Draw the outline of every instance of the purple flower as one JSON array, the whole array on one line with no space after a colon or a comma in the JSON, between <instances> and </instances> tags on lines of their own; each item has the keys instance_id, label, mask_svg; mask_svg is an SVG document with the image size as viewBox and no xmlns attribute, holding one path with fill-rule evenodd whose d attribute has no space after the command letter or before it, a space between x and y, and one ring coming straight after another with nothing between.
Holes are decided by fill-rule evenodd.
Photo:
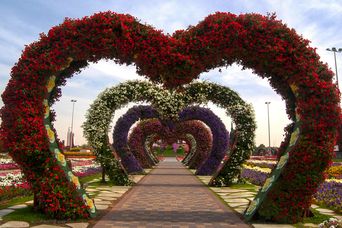
<instances>
[{"instance_id":1,"label":"purple flower","mask_svg":"<svg viewBox=\"0 0 342 228\"><path fill-rule=\"evenodd\" d=\"M222 121L209 109L196 106L192 106L194 107L189 107L184 109L179 115L181 121L192 120L199 120L203 122L211 129L212 135L213 140L211 153L206 161L205 160L195 174L200 175L212 175L217 169L224 157L228 149L228 145L229 141L228 133Z\"/></svg>"},{"instance_id":2,"label":"purple flower","mask_svg":"<svg viewBox=\"0 0 342 228\"><path fill-rule=\"evenodd\" d=\"M159 116L156 111L150 106L135 106L130 109L122 116L118 119L114 128L113 135L113 146L118 155L120 156L122 164L128 173L139 173L143 172L143 169L133 154L129 151L128 144L128 133L132 125L137 121L141 119L155 118Z\"/></svg>"}]
</instances>

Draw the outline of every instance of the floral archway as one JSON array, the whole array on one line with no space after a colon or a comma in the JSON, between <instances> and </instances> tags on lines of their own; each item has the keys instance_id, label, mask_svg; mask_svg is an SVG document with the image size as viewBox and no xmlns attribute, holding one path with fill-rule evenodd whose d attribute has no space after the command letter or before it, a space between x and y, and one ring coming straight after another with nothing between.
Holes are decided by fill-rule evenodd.
<instances>
[{"instance_id":1,"label":"floral archway","mask_svg":"<svg viewBox=\"0 0 342 228\"><path fill-rule=\"evenodd\" d=\"M149 161L149 157L148 152L145 147L146 141L151 135L154 135L154 138L160 140L160 139L164 140L168 137L172 137L173 141L178 139L182 139L188 141L188 134L192 135L196 142L196 149L191 151L196 155L192 157L191 165L192 166L188 168L197 168L208 156L210 152L212 145L212 137L210 129L204 125L201 121L196 120L183 122L176 125L172 133L167 130L158 119L150 119L152 120L141 121L132 129L129 135L128 144L130 150L139 161L143 168L151 168L152 163ZM190 146L194 148L194 145Z\"/></svg>"},{"instance_id":2,"label":"floral archway","mask_svg":"<svg viewBox=\"0 0 342 228\"><path fill-rule=\"evenodd\" d=\"M196 106L191 106L183 109L179 114L179 120L181 125L183 121L198 120L206 124L211 130L212 137L213 139L211 151L208 157L195 174L204 175L211 175L216 171L228 148L228 133L224 124L210 109ZM113 148L118 153L121 158L121 162L129 173L138 173L143 171L142 167L128 148L128 133L133 125L135 123L140 120L152 119L158 117L158 113L150 106L134 106L118 119L114 128L113 135ZM167 128L173 128L170 130L175 130L175 124L171 121L164 125Z\"/></svg>"},{"instance_id":3,"label":"floral archway","mask_svg":"<svg viewBox=\"0 0 342 228\"><path fill-rule=\"evenodd\" d=\"M40 40L27 46L18 62L12 69L10 80L5 91L2 95L4 106L1 110L1 134L5 148L22 169L36 194L39 207L52 217L60 218L87 217L95 212L91 201L79 187L77 180L63 164L64 159L60 154L53 127L49 122L54 120L48 109L60 96L60 86L64 85L66 79L92 62L96 62L101 59L111 59L120 64L135 64L139 74L147 77L153 81L161 82L167 87L175 87L188 83L205 71L215 68L229 65L235 62L246 68L250 68L262 78L267 78L274 89L285 101L289 118L296 123L291 133L291 138L276 170L251 205L245 216L249 219L256 215L283 222L297 222L303 213L310 206L312 195L324 178L323 172L331 162L333 147L336 141L337 128L340 124L339 92L332 82L333 73L320 60L314 49L309 46L309 42L272 16L264 16L256 14L242 14L238 16L230 13L216 13L207 17L196 26L176 32L171 36L163 34L150 26L142 24L132 16L106 12L76 20L66 19L64 23L51 29L47 35L42 34ZM47 206L47 200L51 200L56 207ZM62 190L57 192L56 185Z\"/></svg>"}]
</instances>

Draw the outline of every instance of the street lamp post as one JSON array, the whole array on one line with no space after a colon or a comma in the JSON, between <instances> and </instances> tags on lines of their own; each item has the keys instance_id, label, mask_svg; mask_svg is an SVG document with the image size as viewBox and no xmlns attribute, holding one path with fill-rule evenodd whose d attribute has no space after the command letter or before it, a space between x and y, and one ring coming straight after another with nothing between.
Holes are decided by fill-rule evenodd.
<instances>
[{"instance_id":1,"label":"street lamp post","mask_svg":"<svg viewBox=\"0 0 342 228\"><path fill-rule=\"evenodd\" d=\"M74 106L77 101L77 100L72 99L71 101L73 105L72 108L72 113L71 128L70 137L69 135L70 139L70 142L69 140L70 144L70 148L73 147L73 124L74 110Z\"/></svg>"},{"instance_id":2,"label":"street lamp post","mask_svg":"<svg viewBox=\"0 0 342 228\"><path fill-rule=\"evenodd\" d=\"M338 77L337 63L336 58L336 53L340 53L342 52L342 48L338 48L338 49L335 47L330 48L332 49L328 48L325 50L330 51L334 53L335 70L336 80L337 87L339 88Z\"/></svg>"},{"instance_id":3,"label":"street lamp post","mask_svg":"<svg viewBox=\"0 0 342 228\"><path fill-rule=\"evenodd\" d=\"M336 78L336 84L338 89L339 89L338 76L337 64L336 57L336 53L340 53L342 52L342 48L338 48L338 49L335 47L330 48L332 49L328 48L325 50L330 51L334 53L335 72ZM341 147L340 149L341 141L341 128L342 126L340 126L338 132L338 139L337 143L338 147L338 152L341 153Z\"/></svg>"},{"instance_id":4,"label":"street lamp post","mask_svg":"<svg viewBox=\"0 0 342 228\"><path fill-rule=\"evenodd\" d=\"M266 106L267 104L267 108L268 122L268 136L269 148L270 150L270 125L269 110L269 106L271 102L265 102Z\"/></svg>"}]
</instances>

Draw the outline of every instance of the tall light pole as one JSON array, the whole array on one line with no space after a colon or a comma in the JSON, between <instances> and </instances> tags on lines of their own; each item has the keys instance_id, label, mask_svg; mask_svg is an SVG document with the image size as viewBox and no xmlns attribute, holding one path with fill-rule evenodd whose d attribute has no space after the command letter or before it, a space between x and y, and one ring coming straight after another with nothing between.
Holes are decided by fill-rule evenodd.
<instances>
[{"instance_id":1,"label":"tall light pole","mask_svg":"<svg viewBox=\"0 0 342 228\"><path fill-rule=\"evenodd\" d=\"M325 50L330 51L334 53L335 68L336 82L338 88L339 88L338 77L337 63L336 58L336 53L340 53L342 52L342 48L338 48L338 49L335 47L330 48L332 49L328 48Z\"/></svg>"},{"instance_id":2,"label":"tall light pole","mask_svg":"<svg viewBox=\"0 0 342 228\"><path fill-rule=\"evenodd\" d=\"M337 87L339 90L338 77L337 63L336 58L336 52L340 53L342 52L342 48L338 48L338 49L335 47L330 48L332 49L328 48L325 50L330 51L334 53L334 57L335 67L336 81ZM342 150L341 150L342 148L340 148L341 142L341 126L342 128L341 124L338 131L338 136L339 134L337 141L338 139L337 143L338 147L338 151L340 154Z\"/></svg>"},{"instance_id":3,"label":"tall light pole","mask_svg":"<svg viewBox=\"0 0 342 228\"><path fill-rule=\"evenodd\" d=\"M73 124L74 110L74 106L77 101L77 100L72 99L71 101L73 105L72 108L72 112L71 127L70 137L69 135L70 139L70 142L69 140L70 144L70 149L73 145Z\"/></svg>"},{"instance_id":4,"label":"tall light pole","mask_svg":"<svg viewBox=\"0 0 342 228\"><path fill-rule=\"evenodd\" d=\"M266 106L267 104L267 108L268 122L268 134L269 148L270 150L270 125L269 110L269 106L271 102L265 102Z\"/></svg>"}]
</instances>

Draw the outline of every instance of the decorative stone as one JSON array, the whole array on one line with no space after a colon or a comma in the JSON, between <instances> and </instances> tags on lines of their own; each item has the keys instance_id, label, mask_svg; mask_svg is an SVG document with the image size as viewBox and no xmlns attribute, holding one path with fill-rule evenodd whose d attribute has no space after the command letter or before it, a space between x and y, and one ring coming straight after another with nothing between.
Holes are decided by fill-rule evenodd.
<instances>
[{"instance_id":1,"label":"decorative stone","mask_svg":"<svg viewBox=\"0 0 342 228\"><path fill-rule=\"evenodd\" d=\"M316 210L320 212L320 213L327 214L334 214L335 212L331 210L322 208L317 208Z\"/></svg>"},{"instance_id":2,"label":"decorative stone","mask_svg":"<svg viewBox=\"0 0 342 228\"><path fill-rule=\"evenodd\" d=\"M105 191L106 190L107 190L111 187L97 187L96 189Z\"/></svg>"},{"instance_id":3,"label":"decorative stone","mask_svg":"<svg viewBox=\"0 0 342 228\"><path fill-rule=\"evenodd\" d=\"M11 209L4 209L0 210L0 217L2 217L8 214L13 212L15 210Z\"/></svg>"},{"instance_id":4,"label":"decorative stone","mask_svg":"<svg viewBox=\"0 0 342 228\"><path fill-rule=\"evenodd\" d=\"M234 207L239 207L243 206L247 207L248 203L244 203L243 202L239 203L229 203L228 202L229 206Z\"/></svg>"},{"instance_id":5,"label":"decorative stone","mask_svg":"<svg viewBox=\"0 0 342 228\"><path fill-rule=\"evenodd\" d=\"M241 197L234 195L236 196L229 195L225 195L220 197L223 197L221 198L230 199L246 199L246 197L241 196Z\"/></svg>"},{"instance_id":6,"label":"decorative stone","mask_svg":"<svg viewBox=\"0 0 342 228\"><path fill-rule=\"evenodd\" d=\"M10 209L20 209L25 208L29 205L23 204L19 204L21 205L15 205L8 208Z\"/></svg>"},{"instance_id":7,"label":"decorative stone","mask_svg":"<svg viewBox=\"0 0 342 228\"><path fill-rule=\"evenodd\" d=\"M217 193L235 193L248 192L248 190L240 189L223 188L221 188L218 190L215 189L217 188L210 188Z\"/></svg>"},{"instance_id":8,"label":"decorative stone","mask_svg":"<svg viewBox=\"0 0 342 228\"><path fill-rule=\"evenodd\" d=\"M246 209L246 207L236 207L238 208L234 208L234 210L241 214L243 214Z\"/></svg>"},{"instance_id":9,"label":"decorative stone","mask_svg":"<svg viewBox=\"0 0 342 228\"><path fill-rule=\"evenodd\" d=\"M228 198L227 200L227 198L223 198L224 200L225 201L229 203L248 203L250 202L246 199L232 199Z\"/></svg>"},{"instance_id":10,"label":"decorative stone","mask_svg":"<svg viewBox=\"0 0 342 228\"><path fill-rule=\"evenodd\" d=\"M34 226L31 228L64 228L64 226L58 226L46 224L41 224L43 225Z\"/></svg>"},{"instance_id":11,"label":"decorative stone","mask_svg":"<svg viewBox=\"0 0 342 228\"><path fill-rule=\"evenodd\" d=\"M104 195L99 195L95 197L98 199L112 200L117 199L117 197Z\"/></svg>"},{"instance_id":12,"label":"decorative stone","mask_svg":"<svg viewBox=\"0 0 342 228\"><path fill-rule=\"evenodd\" d=\"M99 210L106 210L108 207L108 205L105 205L101 204L103 205L99 204L101 205L96 205L96 209Z\"/></svg>"},{"instance_id":13,"label":"decorative stone","mask_svg":"<svg viewBox=\"0 0 342 228\"><path fill-rule=\"evenodd\" d=\"M65 224L73 228L87 228L89 224L90 223L69 223Z\"/></svg>"},{"instance_id":14,"label":"decorative stone","mask_svg":"<svg viewBox=\"0 0 342 228\"><path fill-rule=\"evenodd\" d=\"M255 227L253 228L293 228L294 226L286 224L251 224Z\"/></svg>"},{"instance_id":15,"label":"decorative stone","mask_svg":"<svg viewBox=\"0 0 342 228\"><path fill-rule=\"evenodd\" d=\"M113 203L109 201L99 201L94 203L97 205L110 205Z\"/></svg>"},{"instance_id":16,"label":"decorative stone","mask_svg":"<svg viewBox=\"0 0 342 228\"><path fill-rule=\"evenodd\" d=\"M120 197L124 194L120 193L113 193L111 194L100 194L96 196L99 197L103 197L116 198Z\"/></svg>"},{"instance_id":17,"label":"decorative stone","mask_svg":"<svg viewBox=\"0 0 342 228\"><path fill-rule=\"evenodd\" d=\"M243 193L239 192L241 193L234 193L229 195L229 196L234 197L242 198L243 197L254 197L255 195L255 193L249 192L241 192Z\"/></svg>"},{"instance_id":18,"label":"decorative stone","mask_svg":"<svg viewBox=\"0 0 342 228\"><path fill-rule=\"evenodd\" d=\"M319 206L315 204L313 204L312 203L311 208L315 209L320 207Z\"/></svg>"},{"instance_id":19,"label":"decorative stone","mask_svg":"<svg viewBox=\"0 0 342 228\"><path fill-rule=\"evenodd\" d=\"M11 227L12 228L28 227L30 226L29 223L21 221L11 221L7 222L0 226L2 228L6 227L7 228Z\"/></svg>"},{"instance_id":20,"label":"decorative stone","mask_svg":"<svg viewBox=\"0 0 342 228\"><path fill-rule=\"evenodd\" d=\"M137 183L145 176L143 175L134 175L133 178L133 182Z\"/></svg>"}]
</instances>

